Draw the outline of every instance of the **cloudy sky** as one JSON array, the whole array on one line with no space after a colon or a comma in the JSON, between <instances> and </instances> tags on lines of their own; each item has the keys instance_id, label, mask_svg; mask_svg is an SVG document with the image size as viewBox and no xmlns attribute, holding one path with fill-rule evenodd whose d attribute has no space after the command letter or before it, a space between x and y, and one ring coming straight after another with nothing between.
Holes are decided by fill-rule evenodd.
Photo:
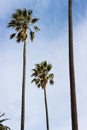
<instances>
[{"instance_id":1,"label":"cloudy sky","mask_svg":"<svg viewBox=\"0 0 87 130\"><path fill-rule=\"evenodd\" d=\"M47 85L47 94L48 102L49 116L50 130L71 130L71 124L70 101L69 77L68 64L68 8L68 0L22 0L23 1L17 0L0 0L0 112L5 112L7 118L11 119L3 124L10 126L9 127L13 130L17 129L18 130L20 129L20 114L21 106L20 108L21 100L21 95L22 73L22 61L23 43L17 44L15 40L9 40L9 36L12 32L12 30L7 28L7 25L10 19L12 13L18 8L25 8L33 10L33 15L40 19L37 24L40 28L40 32L36 33L35 38L33 44L28 37L27 42L27 64L26 97L26 112L25 129L40 130L46 130L45 117L44 97L42 89L38 89L35 85L30 83L32 79L30 76L32 73L31 69L34 68L35 63L39 63L44 60L47 60L47 62L52 64L53 66L52 72L55 74L55 82L54 86ZM86 93L87 93L87 71L86 67L87 65L87 29L87 0L73 0L73 9L74 45L75 70L77 100L78 116L79 130L87 130L87 102L85 101L87 97Z\"/></svg>"}]
</instances>

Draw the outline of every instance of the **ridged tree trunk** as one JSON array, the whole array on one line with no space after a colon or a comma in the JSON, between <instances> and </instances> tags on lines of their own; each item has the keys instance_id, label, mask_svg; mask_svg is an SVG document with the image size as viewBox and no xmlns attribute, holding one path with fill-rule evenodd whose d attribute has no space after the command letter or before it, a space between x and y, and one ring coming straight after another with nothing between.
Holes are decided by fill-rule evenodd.
<instances>
[{"instance_id":1,"label":"ridged tree trunk","mask_svg":"<svg viewBox=\"0 0 87 130\"><path fill-rule=\"evenodd\" d=\"M69 26L69 68L70 82L70 89L71 103L71 116L72 126L72 130L78 130L78 126L77 113L76 98L75 83L75 78L74 67L74 63L73 48L73 29L72 14L72 0L69 0L68 3L68 20L69 24L68 22Z\"/></svg>"},{"instance_id":2,"label":"ridged tree trunk","mask_svg":"<svg viewBox=\"0 0 87 130\"><path fill-rule=\"evenodd\" d=\"M49 123L48 112L47 99L46 93L46 89L44 87L44 96L45 104L46 116L46 120L47 130L49 130Z\"/></svg>"},{"instance_id":3,"label":"ridged tree trunk","mask_svg":"<svg viewBox=\"0 0 87 130\"><path fill-rule=\"evenodd\" d=\"M22 86L22 96L21 109L21 130L24 130L25 116L25 88L26 82L25 84L26 78L26 41L24 41L23 54L23 73Z\"/></svg>"}]
</instances>

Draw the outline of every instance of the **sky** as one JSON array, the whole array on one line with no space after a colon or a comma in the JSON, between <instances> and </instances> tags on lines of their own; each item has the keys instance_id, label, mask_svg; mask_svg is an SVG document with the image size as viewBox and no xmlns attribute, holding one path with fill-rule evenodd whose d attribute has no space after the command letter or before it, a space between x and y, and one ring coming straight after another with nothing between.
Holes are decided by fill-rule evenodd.
<instances>
[{"instance_id":1,"label":"sky","mask_svg":"<svg viewBox=\"0 0 87 130\"><path fill-rule=\"evenodd\" d=\"M32 44L28 36L27 43L27 65L26 72L27 70L26 77L26 109L25 126L25 130L28 129L37 130L35 129L44 130L46 129L45 115L44 96L43 90L36 87L35 84L31 84L31 79L32 69L36 63L39 63L45 60L49 63L51 63L53 67L51 72L54 73L55 77L54 80L55 82L53 86L47 85L47 97L49 114L49 118L50 130L71 130L71 122L70 101L70 97L69 74L69 69L68 62L69 64L68 53L68 0L31 0L33 1L27 0L22 0L20 3L20 0L0 0L0 59L0 112L5 112L5 117L11 119L3 123L8 126L13 130L17 129L18 130L20 129L20 122L21 100L21 95L22 73L22 63L23 47L23 43L17 44L15 39L10 41L9 36L13 31L11 28L7 29L7 25L10 20L12 13L14 13L16 9L21 8L21 9L25 8L33 10L33 16L39 18L38 24L40 31L35 34L35 38ZM87 74L87 68L86 70L87 58L87 32L87 0L73 0L73 25L74 57L75 69L76 91L77 100L78 120L79 130L87 130L87 104L86 100L87 96L87 78L86 80Z\"/></svg>"}]
</instances>

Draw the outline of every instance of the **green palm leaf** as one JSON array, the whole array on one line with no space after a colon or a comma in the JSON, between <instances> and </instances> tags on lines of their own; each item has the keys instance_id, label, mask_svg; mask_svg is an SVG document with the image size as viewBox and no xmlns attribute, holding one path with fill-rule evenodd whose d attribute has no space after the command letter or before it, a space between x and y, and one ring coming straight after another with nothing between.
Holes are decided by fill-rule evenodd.
<instances>
[{"instance_id":1,"label":"green palm leaf","mask_svg":"<svg viewBox=\"0 0 87 130\"><path fill-rule=\"evenodd\" d=\"M36 26L34 26L35 31L40 31L40 29Z\"/></svg>"},{"instance_id":2,"label":"green palm leaf","mask_svg":"<svg viewBox=\"0 0 87 130\"><path fill-rule=\"evenodd\" d=\"M0 119L0 124L5 121L9 119L2 119L1 121Z\"/></svg>"},{"instance_id":3,"label":"green palm leaf","mask_svg":"<svg viewBox=\"0 0 87 130\"><path fill-rule=\"evenodd\" d=\"M32 15L33 11L32 10L28 10L28 15Z\"/></svg>"},{"instance_id":4,"label":"green palm leaf","mask_svg":"<svg viewBox=\"0 0 87 130\"><path fill-rule=\"evenodd\" d=\"M10 35L10 39L14 38L16 34L14 33Z\"/></svg>"},{"instance_id":5,"label":"green palm leaf","mask_svg":"<svg viewBox=\"0 0 87 130\"><path fill-rule=\"evenodd\" d=\"M39 19L38 18L34 18L31 20L31 24L32 22L33 24L37 22Z\"/></svg>"},{"instance_id":6,"label":"green palm leaf","mask_svg":"<svg viewBox=\"0 0 87 130\"><path fill-rule=\"evenodd\" d=\"M48 75L50 76L49 77L53 79L54 78L54 74L52 73Z\"/></svg>"},{"instance_id":7,"label":"green palm leaf","mask_svg":"<svg viewBox=\"0 0 87 130\"><path fill-rule=\"evenodd\" d=\"M30 31L30 38L32 42L34 38L34 32L32 31Z\"/></svg>"},{"instance_id":8,"label":"green palm leaf","mask_svg":"<svg viewBox=\"0 0 87 130\"><path fill-rule=\"evenodd\" d=\"M49 79L51 80L49 81L52 86L54 84L54 80L53 79Z\"/></svg>"},{"instance_id":9,"label":"green palm leaf","mask_svg":"<svg viewBox=\"0 0 87 130\"><path fill-rule=\"evenodd\" d=\"M6 114L4 113L0 113L0 117L4 116Z\"/></svg>"}]
</instances>

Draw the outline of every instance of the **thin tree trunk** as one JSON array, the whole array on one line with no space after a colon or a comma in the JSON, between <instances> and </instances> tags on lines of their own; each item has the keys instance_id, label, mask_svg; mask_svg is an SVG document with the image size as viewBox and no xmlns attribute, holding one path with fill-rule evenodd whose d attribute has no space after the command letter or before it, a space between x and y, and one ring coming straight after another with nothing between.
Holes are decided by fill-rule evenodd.
<instances>
[{"instance_id":1,"label":"thin tree trunk","mask_svg":"<svg viewBox=\"0 0 87 130\"><path fill-rule=\"evenodd\" d=\"M46 93L46 89L44 87L44 96L45 104L46 116L46 120L47 130L49 130L49 123L48 112L47 99Z\"/></svg>"},{"instance_id":2,"label":"thin tree trunk","mask_svg":"<svg viewBox=\"0 0 87 130\"><path fill-rule=\"evenodd\" d=\"M68 20L69 24L69 67L70 81L70 89L71 103L71 114L72 126L72 130L78 130L78 126L77 113L76 98L75 83L75 78L74 67L74 63L73 48L73 29L72 14L72 0L69 0L69 4L68 7L69 5L68 10L68 18L69 22Z\"/></svg>"},{"instance_id":3,"label":"thin tree trunk","mask_svg":"<svg viewBox=\"0 0 87 130\"><path fill-rule=\"evenodd\" d=\"M21 109L21 130L24 130L25 116L25 86L26 82L25 84L26 76L26 41L24 42L23 53L23 73L22 86L22 96Z\"/></svg>"}]
</instances>

